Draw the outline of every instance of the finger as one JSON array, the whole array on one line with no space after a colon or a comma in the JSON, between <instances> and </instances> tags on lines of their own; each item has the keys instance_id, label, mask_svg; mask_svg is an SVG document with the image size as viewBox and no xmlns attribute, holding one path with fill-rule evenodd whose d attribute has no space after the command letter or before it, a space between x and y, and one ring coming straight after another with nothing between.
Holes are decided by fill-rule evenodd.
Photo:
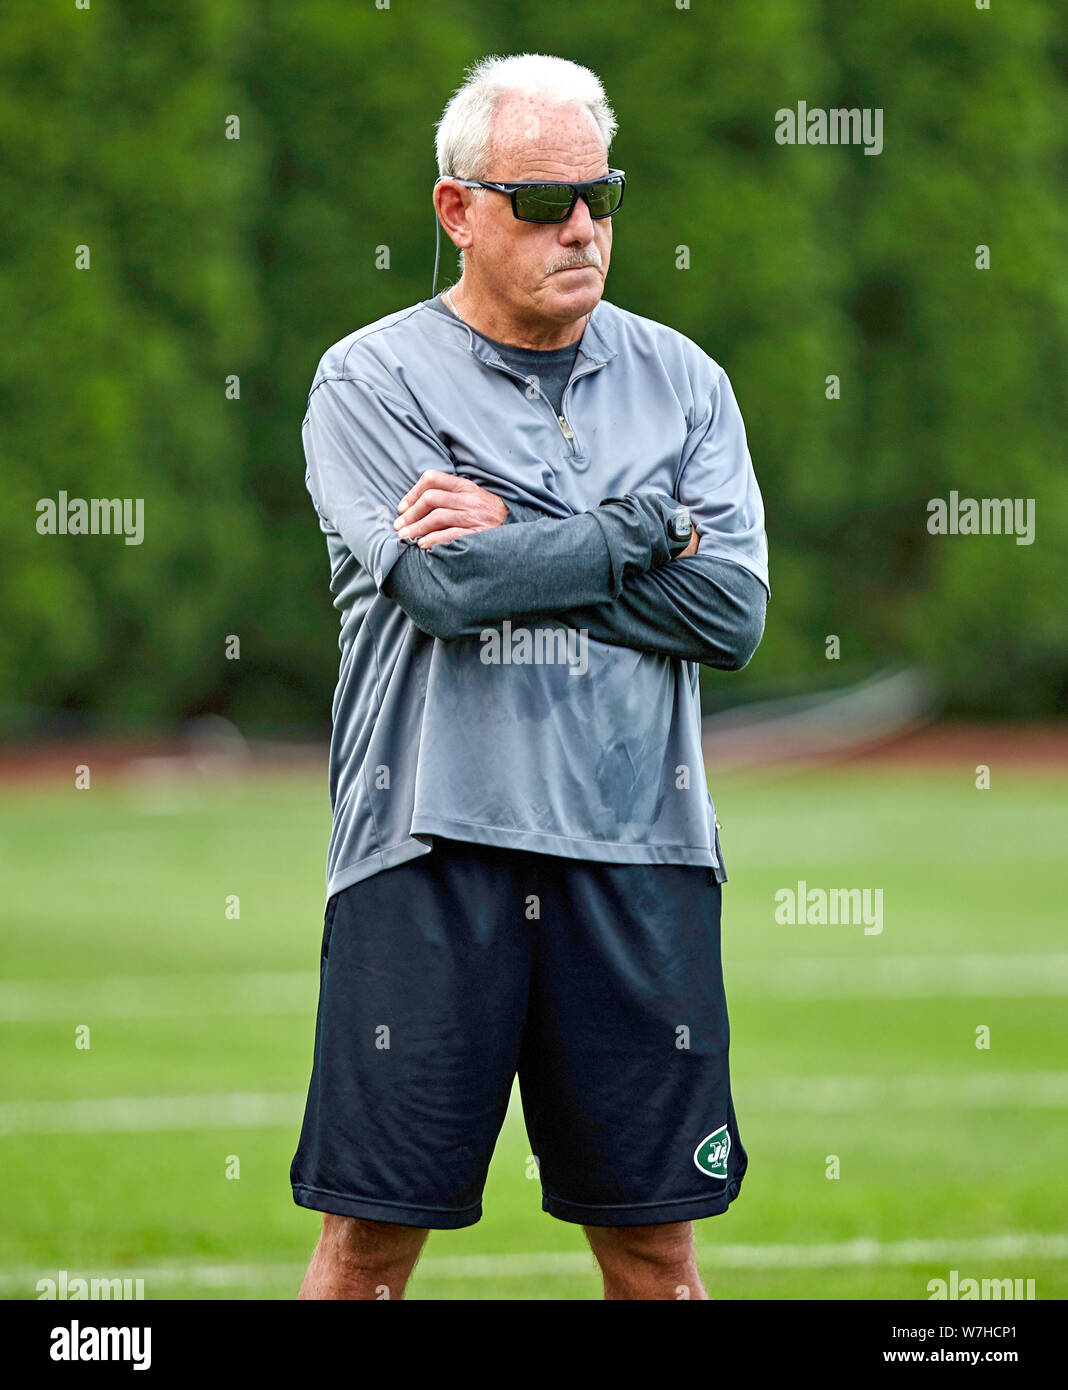
<instances>
[{"instance_id":1,"label":"finger","mask_svg":"<svg viewBox=\"0 0 1068 1390\"><path fill-rule=\"evenodd\" d=\"M418 520L437 508L448 507L456 508L458 500L457 494L443 489L428 488L406 508L404 512L394 520L394 528L398 530Z\"/></svg>"},{"instance_id":2,"label":"finger","mask_svg":"<svg viewBox=\"0 0 1068 1390\"><path fill-rule=\"evenodd\" d=\"M458 475L437 470L427 470L422 474L413 487L401 500L398 506L398 511L403 511L429 487L459 490L467 484L468 480L459 477Z\"/></svg>"},{"instance_id":3,"label":"finger","mask_svg":"<svg viewBox=\"0 0 1068 1390\"><path fill-rule=\"evenodd\" d=\"M428 549L436 545L453 540L463 535L470 534L479 528L457 527L452 527L447 529L433 532L417 541L418 547Z\"/></svg>"},{"instance_id":4,"label":"finger","mask_svg":"<svg viewBox=\"0 0 1068 1390\"><path fill-rule=\"evenodd\" d=\"M483 529L471 525L471 519L460 512L449 508L433 508L420 519L405 525L399 534L402 539L417 539L448 527L458 527L466 530ZM407 513L404 519L407 524Z\"/></svg>"}]
</instances>

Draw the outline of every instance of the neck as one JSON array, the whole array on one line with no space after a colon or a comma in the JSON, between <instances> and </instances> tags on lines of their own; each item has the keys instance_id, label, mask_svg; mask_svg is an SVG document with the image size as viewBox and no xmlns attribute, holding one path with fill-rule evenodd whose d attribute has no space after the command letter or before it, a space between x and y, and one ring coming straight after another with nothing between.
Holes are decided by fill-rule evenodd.
<instances>
[{"instance_id":1,"label":"neck","mask_svg":"<svg viewBox=\"0 0 1068 1390\"><path fill-rule=\"evenodd\" d=\"M495 341L518 347L542 350L571 346L581 338L590 315L584 311L576 319L564 321L546 321L535 316L521 317L494 303L476 289L465 276L442 296L447 306L474 330Z\"/></svg>"}]
</instances>

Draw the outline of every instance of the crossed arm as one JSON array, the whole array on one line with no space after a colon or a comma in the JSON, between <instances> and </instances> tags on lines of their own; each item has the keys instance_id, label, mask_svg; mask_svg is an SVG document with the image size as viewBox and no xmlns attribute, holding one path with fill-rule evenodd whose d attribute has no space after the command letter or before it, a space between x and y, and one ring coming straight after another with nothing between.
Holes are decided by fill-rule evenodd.
<instances>
[{"instance_id":1,"label":"crossed arm","mask_svg":"<svg viewBox=\"0 0 1068 1390\"><path fill-rule=\"evenodd\" d=\"M587 632L594 640L735 670L747 664L763 634L767 594L761 581L742 565L697 553L697 533L681 556L672 561L665 523L677 504L666 495L651 493L604 500L598 508L564 519L551 518L537 509L510 504L458 474L426 472L399 503L396 530L408 544L383 583L383 589L425 633L447 640L473 636L504 620L555 619ZM432 553L440 544L449 544L448 552Z\"/></svg>"}]
</instances>

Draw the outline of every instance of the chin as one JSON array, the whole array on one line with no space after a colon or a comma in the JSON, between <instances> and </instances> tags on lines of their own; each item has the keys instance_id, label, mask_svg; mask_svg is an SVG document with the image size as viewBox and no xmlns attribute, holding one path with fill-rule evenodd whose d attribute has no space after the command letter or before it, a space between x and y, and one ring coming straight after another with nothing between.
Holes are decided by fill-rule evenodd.
<instances>
[{"instance_id":1,"label":"chin","mask_svg":"<svg viewBox=\"0 0 1068 1390\"><path fill-rule=\"evenodd\" d=\"M552 284L553 293L552 298L554 306L563 317L577 317L591 312L603 295L604 282L599 273L594 272L594 277L583 275L567 276L576 282L571 289L557 282Z\"/></svg>"}]
</instances>

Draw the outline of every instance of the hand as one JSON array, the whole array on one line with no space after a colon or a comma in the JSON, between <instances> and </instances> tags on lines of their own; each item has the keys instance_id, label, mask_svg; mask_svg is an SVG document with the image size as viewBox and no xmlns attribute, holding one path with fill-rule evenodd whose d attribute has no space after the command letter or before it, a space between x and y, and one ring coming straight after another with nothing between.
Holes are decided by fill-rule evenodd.
<instances>
[{"instance_id":1,"label":"hand","mask_svg":"<svg viewBox=\"0 0 1068 1390\"><path fill-rule=\"evenodd\" d=\"M455 474L432 470L423 473L412 489L398 503L399 516L393 526L403 538L416 539L421 548L429 548L436 544L450 541L462 535L502 525L508 514L508 508L502 499L470 480Z\"/></svg>"},{"instance_id":2,"label":"hand","mask_svg":"<svg viewBox=\"0 0 1068 1390\"><path fill-rule=\"evenodd\" d=\"M672 559L679 559L691 556L697 553L699 542L699 536L696 527L693 527L691 536L686 548Z\"/></svg>"}]
</instances>

